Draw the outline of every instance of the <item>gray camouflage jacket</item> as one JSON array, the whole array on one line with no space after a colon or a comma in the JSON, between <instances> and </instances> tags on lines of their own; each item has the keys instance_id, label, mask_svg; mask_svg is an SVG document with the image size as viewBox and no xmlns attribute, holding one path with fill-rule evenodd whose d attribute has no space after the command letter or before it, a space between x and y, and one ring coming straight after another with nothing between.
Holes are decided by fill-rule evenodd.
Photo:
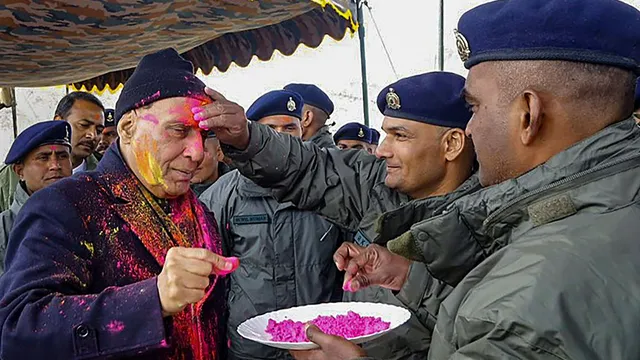
<instances>
[{"instance_id":1,"label":"gray camouflage jacket","mask_svg":"<svg viewBox=\"0 0 640 360\"><path fill-rule=\"evenodd\" d=\"M289 358L287 352L268 347L243 338L237 332L237 326L249 318L279 309L341 300L342 294L342 279L333 262L333 254L344 238L340 229L312 212L299 210L290 203L279 204L266 189L261 188L243 176L236 170L220 178L200 196L200 200L214 213L218 223L226 255L239 257L240 268L230 275L228 302L228 333L230 340L230 359L280 359Z\"/></svg>"},{"instance_id":2,"label":"gray camouflage jacket","mask_svg":"<svg viewBox=\"0 0 640 360\"><path fill-rule=\"evenodd\" d=\"M640 359L640 345L636 338L640 332L640 247L638 243L640 208L640 130L630 118L612 125L555 156L544 164L520 177L485 189L455 201L444 212L413 225L409 231L390 243L390 248L401 243L414 247L413 259L424 262L434 278L456 287L441 305L429 356L429 360L452 359Z\"/></svg>"},{"instance_id":3,"label":"gray camouflage jacket","mask_svg":"<svg viewBox=\"0 0 640 360\"><path fill-rule=\"evenodd\" d=\"M19 182L16 186L13 198L13 201L10 208L0 213L0 225L2 228L0 232L0 275L4 273L4 262L5 252L8 244L10 232L13 226L14 221L17 215L29 197L28 193L24 190L22 185Z\"/></svg>"},{"instance_id":4,"label":"gray camouflage jacket","mask_svg":"<svg viewBox=\"0 0 640 360\"><path fill-rule=\"evenodd\" d=\"M254 123L250 123L251 140L249 146L244 152L228 147L222 149L242 173L262 187L269 188L272 195L281 202L291 202L301 209L314 211L343 228L355 233L355 242L365 246L374 242L384 245L395 234L387 229L401 229L395 225L402 218L403 212L392 212L405 204L411 204L408 197L388 188L384 183L386 172L386 162L359 150L343 151L336 149L324 150L294 138L277 134L267 127ZM374 287L346 296L346 300L371 301L405 306L412 310L412 317L407 324L364 346L369 353L384 359L424 359L428 352L432 331L435 324L435 315L441 300L452 288L428 276L425 264L414 262L411 267L408 280L397 296L385 289ZM477 179L471 179L455 192L446 196L421 200L428 212L435 211L455 199L478 188ZM391 212L382 218L383 226L378 225L378 218L387 212ZM425 299L425 293L434 294Z\"/></svg>"}]
</instances>

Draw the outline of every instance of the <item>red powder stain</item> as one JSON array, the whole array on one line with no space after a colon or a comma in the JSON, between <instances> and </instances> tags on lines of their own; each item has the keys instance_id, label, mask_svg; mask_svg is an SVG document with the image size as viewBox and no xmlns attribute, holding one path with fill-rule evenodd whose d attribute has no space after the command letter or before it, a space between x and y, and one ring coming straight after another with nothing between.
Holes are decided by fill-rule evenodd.
<instances>
[{"instance_id":1,"label":"red powder stain","mask_svg":"<svg viewBox=\"0 0 640 360\"><path fill-rule=\"evenodd\" d=\"M106 329L108 331L111 333L118 333L124 330L125 329L125 325L122 322L114 320L107 324Z\"/></svg>"}]
</instances>

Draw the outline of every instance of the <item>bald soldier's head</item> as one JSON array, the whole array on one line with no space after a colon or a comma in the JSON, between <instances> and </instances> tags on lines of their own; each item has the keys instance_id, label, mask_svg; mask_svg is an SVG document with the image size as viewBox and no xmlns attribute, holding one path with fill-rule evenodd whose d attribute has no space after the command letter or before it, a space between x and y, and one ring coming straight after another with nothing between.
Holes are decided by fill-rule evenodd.
<instances>
[{"instance_id":1,"label":"bald soldier's head","mask_svg":"<svg viewBox=\"0 0 640 360\"><path fill-rule=\"evenodd\" d=\"M474 66L470 70L465 88L466 101L473 107L474 115L467 128L467 133L473 139L480 164L480 176L483 186L491 185L520 175L547 161L553 156L615 122L628 118L633 111L635 79L633 72L612 66L564 61L531 60L527 61L498 61L484 62Z\"/></svg>"}]
</instances>

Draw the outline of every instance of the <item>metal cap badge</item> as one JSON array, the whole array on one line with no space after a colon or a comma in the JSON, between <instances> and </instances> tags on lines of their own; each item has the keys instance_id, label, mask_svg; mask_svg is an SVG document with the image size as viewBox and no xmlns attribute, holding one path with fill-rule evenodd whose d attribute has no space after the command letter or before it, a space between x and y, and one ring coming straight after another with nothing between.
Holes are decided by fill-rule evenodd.
<instances>
[{"instance_id":1,"label":"metal cap badge","mask_svg":"<svg viewBox=\"0 0 640 360\"><path fill-rule=\"evenodd\" d=\"M364 138L365 136L363 129L364 128L360 128L358 133L358 137L360 138Z\"/></svg>"},{"instance_id":2,"label":"metal cap badge","mask_svg":"<svg viewBox=\"0 0 640 360\"><path fill-rule=\"evenodd\" d=\"M456 45L458 53L462 61L465 62L470 58L471 52L468 41L467 40L464 35L460 33L457 29L454 29L454 32L456 40Z\"/></svg>"},{"instance_id":3,"label":"metal cap badge","mask_svg":"<svg viewBox=\"0 0 640 360\"><path fill-rule=\"evenodd\" d=\"M70 143L70 135L69 126L68 126L66 127L65 128L65 134L64 141Z\"/></svg>"},{"instance_id":4,"label":"metal cap badge","mask_svg":"<svg viewBox=\"0 0 640 360\"><path fill-rule=\"evenodd\" d=\"M288 111L292 112L296 110L296 104L292 97L289 97L289 99L287 103L287 107Z\"/></svg>"},{"instance_id":5,"label":"metal cap badge","mask_svg":"<svg viewBox=\"0 0 640 360\"><path fill-rule=\"evenodd\" d=\"M113 113L109 112L107 116L107 120L113 120Z\"/></svg>"},{"instance_id":6,"label":"metal cap badge","mask_svg":"<svg viewBox=\"0 0 640 360\"><path fill-rule=\"evenodd\" d=\"M401 108L400 98L393 88L389 88L387 93L386 96L386 101L388 109L397 110Z\"/></svg>"}]
</instances>

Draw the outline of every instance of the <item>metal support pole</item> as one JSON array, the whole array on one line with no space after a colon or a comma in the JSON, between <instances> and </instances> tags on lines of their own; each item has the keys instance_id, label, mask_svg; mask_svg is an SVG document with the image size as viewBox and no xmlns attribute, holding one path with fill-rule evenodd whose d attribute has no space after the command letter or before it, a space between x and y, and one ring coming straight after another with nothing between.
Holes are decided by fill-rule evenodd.
<instances>
[{"instance_id":1,"label":"metal support pole","mask_svg":"<svg viewBox=\"0 0 640 360\"><path fill-rule=\"evenodd\" d=\"M439 62L438 67L440 71L444 71L444 0L440 0L439 11L439 45L439 50L438 60Z\"/></svg>"},{"instance_id":2,"label":"metal support pole","mask_svg":"<svg viewBox=\"0 0 640 360\"><path fill-rule=\"evenodd\" d=\"M361 73L362 81L363 110L364 114L364 122L366 126L369 126L369 102L368 95L367 72L366 62L365 41L365 35L364 20L363 11L362 7L366 4L366 0L357 0L357 19L359 26L358 31L360 46Z\"/></svg>"},{"instance_id":3,"label":"metal support pole","mask_svg":"<svg viewBox=\"0 0 640 360\"><path fill-rule=\"evenodd\" d=\"M17 100L16 95L15 88L11 88L12 97L13 97L12 116L12 124L13 130L14 140L17 138L18 134L17 113Z\"/></svg>"}]
</instances>

